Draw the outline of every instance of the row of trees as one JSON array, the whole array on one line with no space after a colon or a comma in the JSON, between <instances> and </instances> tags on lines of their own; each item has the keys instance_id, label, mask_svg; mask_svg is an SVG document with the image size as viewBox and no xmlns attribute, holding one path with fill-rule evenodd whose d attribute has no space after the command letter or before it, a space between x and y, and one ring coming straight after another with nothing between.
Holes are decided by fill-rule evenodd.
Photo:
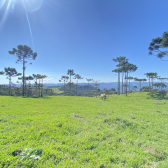
<instances>
[{"instance_id":1,"label":"row of trees","mask_svg":"<svg viewBox=\"0 0 168 168\"><path fill-rule=\"evenodd\" d=\"M21 73L18 73L16 69L8 67L9 68L4 68L4 71L1 71L0 74L1 75L7 76L7 79L9 79L9 84L8 91L9 91L8 95L11 96L11 85L13 89L12 90L16 92L17 89L17 95L23 95L23 93L23 91L25 96L29 96L32 95L33 91L33 89L35 90L34 93L34 95L39 96L43 96L43 79L46 78L46 75L34 74L31 75L33 76L25 76L24 79L24 86L22 82L23 81L23 77ZM18 81L15 83L13 83L11 79L13 77L17 77L17 76L21 76L21 77L18 77ZM32 86L30 82L30 81L34 80L34 85ZM21 88L17 87L16 88L16 84L18 84L22 85L21 86ZM4 88L4 93L6 93L6 87L2 87ZM21 82L19 82L20 79ZM22 94L19 93L21 93L22 91Z\"/></svg>"},{"instance_id":2,"label":"row of trees","mask_svg":"<svg viewBox=\"0 0 168 168\"><path fill-rule=\"evenodd\" d=\"M135 72L136 71L138 67L136 65L129 63L127 58L125 56L121 56L114 59L113 57L113 61L115 62L119 62L118 63L116 66L117 68L111 71L117 73L118 73L118 87L117 92L119 96L120 94L120 74L122 74L122 92L123 94L123 90L124 84L125 86L125 92L127 97L127 87L128 79L130 83L130 81L132 78L133 77L128 77L128 74L132 72ZM124 82L124 78L125 80L125 84L123 82Z\"/></svg>"},{"instance_id":3,"label":"row of trees","mask_svg":"<svg viewBox=\"0 0 168 168\"><path fill-rule=\"evenodd\" d=\"M60 78L59 82L64 82L64 95L65 97L65 86L68 86L69 88L69 94L71 97L72 93L71 95L72 90L72 86L75 86L76 88L76 96L78 95L77 91L78 85L78 80L84 79L81 75L74 73L74 70L72 69L68 69L67 75L70 75L68 76L61 76L61 80ZM88 91L87 96L89 96L89 86L90 82L94 82L95 83L94 86L94 90L95 88L94 92L96 93L96 98L98 94L99 91L100 93L100 89L98 88L99 84L98 83L100 80L97 81L92 79L87 79L86 77L86 79L88 83ZM72 76L74 76L73 80L74 79L76 80L76 84L73 83L71 79L72 79ZM68 84L65 85L65 83L66 83Z\"/></svg>"},{"instance_id":4,"label":"row of trees","mask_svg":"<svg viewBox=\"0 0 168 168\"><path fill-rule=\"evenodd\" d=\"M17 78L22 82L17 81L16 83L21 84L22 88L22 96L25 96L30 94L31 86L30 81L35 80L34 86L36 89L36 95L38 94L37 91L38 89L39 91L39 95L43 96L42 95L43 91L43 79L47 77L46 75L36 74L32 74L32 76L25 76L26 64L32 64L32 62L28 62L28 60L35 60L36 56L37 58L37 53L35 52L29 47L25 45L18 45L17 48L13 48L12 51L9 51L9 54L13 55L17 57L17 59L16 63L21 63L22 65L23 73L18 73L16 69L8 67L9 68L4 68L4 71L0 71L0 75L4 75L8 77L6 78L9 79L9 95L11 95L11 85L13 84L11 78L13 77L22 76ZM27 88L28 85L29 94L26 92ZM36 81L39 80L38 82ZM29 82L28 84L26 83Z\"/></svg>"},{"instance_id":5,"label":"row of trees","mask_svg":"<svg viewBox=\"0 0 168 168\"><path fill-rule=\"evenodd\" d=\"M124 89L124 93L126 93L126 97L127 95L128 79L129 81L129 91L130 89L130 80L138 81L140 84L140 91L141 89L141 82L144 82L148 80L144 78L140 78L129 76L128 77L128 73L134 72L136 71L138 67L136 65L129 63L125 56L121 56L116 58L112 60L119 63L115 66L117 67L119 67L111 71L117 73L118 73L118 87L117 92L119 96L120 92L120 74L122 74L122 95L123 93L123 87ZM145 73L145 74L149 81L149 90L151 93L151 88L153 92L153 86L160 87L162 92L162 88L164 87L168 87L163 83L162 83L164 80L168 80L168 78L163 78L159 76L158 75L156 72L148 72L150 73ZM153 82L156 78L157 79L161 81L161 83L158 83L153 84ZM136 90L137 87L134 86L133 90ZM150 81L152 84L152 89L150 86ZM125 79L125 84L124 82Z\"/></svg>"},{"instance_id":6,"label":"row of trees","mask_svg":"<svg viewBox=\"0 0 168 168\"><path fill-rule=\"evenodd\" d=\"M30 60L35 60L37 56L37 53L35 52L29 47L25 45L18 45L17 48L14 48L8 53L17 57L17 59L16 63L21 63L22 65L23 73L18 73L16 69L8 67L9 68L4 68L4 71L0 71L0 75L6 75L9 80L9 95L11 95L11 93L12 77L20 77L17 79L22 81L21 82L17 81L17 83L21 83L22 87L22 96L25 96L26 94L27 85L28 85L30 91L31 84L30 83L31 80L35 80L35 82L34 86L36 89L36 96L37 94L37 88L41 88L41 93L43 93L43 79L47 77L46 75L34 74L31 76L25 76L26 64L32 64L32 62L27 62ZM111 71L117 73L118 73L118 84L117 93L120 94L120 74L122 74L122 93L125 92L127 97L127 92L128 80L129 82L129 91L130 89L130 80L134 80L140 82L140 91L141 89L141 83L142 81L146 81L148 80L144 78L142 79L135 77L128 76L129 73L134 72L136 71L138 67L137 66L133 64L128 62L128 59L124 56L119 56L121 57L113 58L113 61L118 63L116 66L117 68ZM152 40L148 49L149 49L149 55L153 55L158 57L159 58L164 61L168 61L168 60L164 60L164 56L168 56L168 51L164 50L168 47L168 31L164 32L162 37L158 37L153 39ZM78 95L77 92L78 84L78 80L83 79L80 74L75 74L73 69L68 69L67 76L62 76L59 82L64 82L64 94L65 92L65 84L66 82L69 88L69 94L71 97L72 86L76 86L76 95ZM161 89L166 86L163 82L163 81L168 79L168 78L163 78L159 76L156 72L151 72L149 73L145 73L145 74L149 81L149 91L153 90L153 86L154 86ZM89 84L90 82L94 82L96 96L97 98L97 95L100 90L98 87L99 86L98 81L96 81L92 79L86 79L88 82L88 95L89 93ZM162 82L153 84L154 79L158 79ZM73 75L75 80L76 78L77 83L75 85L72 81L72 77ZM152 83L152 87L150 87L150 82ZM27 80L29 83L27 84ZM133 88L136 89L136 87Z\"/></svg>"}]
</instances>

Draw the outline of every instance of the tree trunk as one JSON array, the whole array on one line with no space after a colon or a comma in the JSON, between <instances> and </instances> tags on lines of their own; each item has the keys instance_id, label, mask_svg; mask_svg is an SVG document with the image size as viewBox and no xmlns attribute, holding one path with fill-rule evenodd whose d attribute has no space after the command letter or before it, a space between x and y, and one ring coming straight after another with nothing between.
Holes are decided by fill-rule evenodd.
<instances>
[{"instance_id":1,"label":"tree trunk","mask_svg":"<svg viewBox=\"0 0 168 168\"><path fill-rule=\"evenodd\" d=\"M65 79L64 81L64 97L65 95Z\"/></svg>"},{"instance_id":2,"label":"tree trunk","mask_svg":"<svg viewBox=\"0 0 168 168\"><path fill-rule=\"evenodd\" d=\"M127 83L128 73L127 71L126 83L126 97L127 95Z\"/></svg>"},{"instance_id":3,"label":"tree trunk","mask_svg":"<svg viewBox=\"0 0 168 168\"><path fill-rule=\"evenodd\" d=\"M39 98L40 96L40 78L39 80Z\"/></svg>"},{"instance_id":4,"label":"tree trunk","mask_svg":"<svg viewBox=\"0 0 168 168\"><path fill-rule=\"evenodd\" d=\"M120 95L120 72L118 72L118 95Z\"/></svg>"},{"instance_id":5,"label":"tree trunk","mask_svg":"<svg viewBox=\"0 0 168 168\"><path fill-rule=\"evenodd\" d=\"M120 94L120 71L119 73L119 96Z\"/></svg>"},{"instance_id":6,"label":"tree trunk","mask_svg":"<svg viewBox=\"0 0 168 168\"><path fill-rule=\"evenodd\" d=\"M42 80L42 86L41 97L43 97L43 77Z\"/></svg>"},{"instance_id":7,"label":"tree trunk","mask_svg":"<svg viewBox=\"0 0 168 168\"><path fill-rule=\"evenodd\" d=\"M126 93L126 73L125 71L125 76L124 89L124 93Z\"/></svg>"},{"instance_id":8,"label":"tree trunk","mask_svg":"<svg viewBox=\"0 0 168 168\"><path fill-rule=\"evenodd\" d=\"M122 95L123 93L123 74L124 72L122 70Z\"/></svg>"},{"instance_id":9,"label":"tree trunk","mask_svg":"<svg viewBox=\"0 0 168 168\"><path fill-rule=\"evenodd\" d=\"M23 80L22 78L23 83L23 87L22 96L24 96L24 86L25 82L24 84L25 72L25 68L24 55L23 58Z\"/></svg>"},{"instance_id":10,"label":"tree trunk","mask_svg":"<svg viewBox=\"0 0 168 168\"><path fill-rule=\"evenodd\" d=\"M77 95L77 87L78 81L77 79L76 88L76 97Z\"/></svg>"},{"instance_id":11,"label":"tree trunk","mask_svg":"<svg viewBox=\"0 0 168 168\"><path fill-rule=\"evenodd\" d=\"M37 76L36 78L36 97L37 95Z\"/></svg>"},{"instance_id":12,"label":"tree trunk","mask_svg":"<svg viewBox=\"0 0 168 168\"><path fill-rule=\"evenodd\" d=\"M130 90L130 78L129 80L129 92Z\"/></svg>"},{"instance_id":13,"label":"tree trunk","mask_svg":"<svg viewBox=\"0 0 168 168\"><path fill-rule=\"evenodd\" d=\"M71 74L70 76L70 97L71 95Z\"/></svg>"},{"instance_id":14,"label":"tree trunk","mask_svg":"<svg viewBox=\"0 0 168 168\"><path fill-rule=\"evenodd\" d=\"M26 79L25 81L25 95L24 93L25 97L27 93L26 92L27 92L26 87Z\"/></svg>"},{"instance_id":15,"label":"tree trunk","mask_svg":"<svg viewBox=\"0 0 168 168\"><path fill-rule=\"evenodd\" d=\"M150 76L149 78L149 93L150 91Z\"/></svg>"},{"instance_id":16,"label":"tree trunk","mask_svg":"<svg viewBox=\"0 0 168 168\"><path fill-rule=\"evenodd\" d=\"M11 96L11 76L9 76L9 96Z\"/></svg>"}]
</instances>

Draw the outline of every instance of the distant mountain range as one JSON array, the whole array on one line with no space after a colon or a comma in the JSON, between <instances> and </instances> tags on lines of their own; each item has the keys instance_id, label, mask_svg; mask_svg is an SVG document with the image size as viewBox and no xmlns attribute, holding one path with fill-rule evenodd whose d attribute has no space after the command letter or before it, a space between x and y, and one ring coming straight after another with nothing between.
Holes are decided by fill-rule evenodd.
<instances>
[{"instance_id":1,"label":"distant mountain range","mask_svg":"<svg viewBox=\"0 0 168 168\"><path fill-rule=\"evenodd\" d=\"M118 82L112 82L108 83L97 83L101 85L99 85L100 90L103 90L104 88L108 89L115 88L116 92L117 90ZM130 82L130 88L132 91L132 86L137 86L137 92L140 88L140 86L139 82ZM63 83L53 84L52 83L48 84L46 82L45 86L47 87L54 86L59 86L63 85ZM141 82L141 88L144 86L149 86L149 82ZM87 83L78 83L78 85L87 85L89 84ZM168 86L168 82L164 82L164 84ZM90 83L89 85L95 86L94 85L94 83ZM120 89L122 84L120 81ZM128 90L129 88L129 82L128 84ZM163 89L168 89L168 87L167 87ZM159 82L155 82L153 83L157 83ZM150 84L151 86L151 83ZM154 88L155 90L155 87Z\"/></svg>"},{"instance_id":2,"label":"distant mountain range","mask_svg":"<svg viewBox=\"0 0 168 168\"><path fill-rule=\"evenodd\" d=\"M101 85L99 85L100 90L103 90L104 88L108 89L115 88L116 92L117 90L117 88L118 82L112 82L108 83L97 83ZM65 85L62 83L56 83L58 84L52 83L44 83L45 87L60 86ZM140 88L140 86L139 82L130 82L130 88L131 90L132 86L137 86L137 92ZM141 82L141 87L145 86L149 86L149 82ZM78 85L87 85L89 84L87 83L78 83ZM94 83L90 83L89 85L95 86L94 85ZM168 82L164 82L164 84L166 84L168 86ZM166 88L163 89L168 89L168 87L166 87ZM159 82L155 82L153 83L157 83ZM19 86L21 85L17 85L15 86ZM4 84L7 85L8 87L8 84ZM121 82L120 83L121 85ZM128 84L129 86L129 83ZM155 87L154 88L155 90Z\"/></svg>"}]
</instances>

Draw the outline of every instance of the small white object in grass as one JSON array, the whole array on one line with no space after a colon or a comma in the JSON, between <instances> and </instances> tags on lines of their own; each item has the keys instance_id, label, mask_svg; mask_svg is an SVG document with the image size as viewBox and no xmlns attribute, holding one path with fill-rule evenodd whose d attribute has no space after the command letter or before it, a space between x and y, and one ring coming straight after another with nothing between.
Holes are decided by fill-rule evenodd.
<instances>
[{"instance_id":1,"label":"small white object in grass","mask_svg":"<svg viewBox=\"0 0 168 168\"><path fill-rule=\"evenodd\" d=\"M30 157L30 158L34 159L38 159L41 158L37 155L33 155L31 156Z\"/></svg>"}]
</instances>

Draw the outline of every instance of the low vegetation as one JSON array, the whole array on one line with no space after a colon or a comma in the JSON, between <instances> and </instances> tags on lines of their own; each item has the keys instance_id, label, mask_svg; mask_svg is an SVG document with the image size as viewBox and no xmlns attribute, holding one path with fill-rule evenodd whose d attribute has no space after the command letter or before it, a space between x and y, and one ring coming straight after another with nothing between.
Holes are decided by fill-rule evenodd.
<instances>
[{"instance_id":1,"label":"low vegetation","mask_svg":"<svg viewBox=\"0 0 168 168\"><path fill-rule=\"evenodd\" d=\"M168 110L167 95L165 95L165 99L159 100L155 97L144 92L142 93L132 93L127 96L123 95L113 95L107 98L105 101L94 97L81 97L59 96L55 96L36 98L11 97L3 96L0 97L0 126L1 130L0 139L0 168L31 167L43 168L50 167L61 168L65 167L82 168L107 168L116 167L120 168L124 167L160 167L168 167L168 150L167 146L168 128Z\"/></svg>"}]
</instances>

